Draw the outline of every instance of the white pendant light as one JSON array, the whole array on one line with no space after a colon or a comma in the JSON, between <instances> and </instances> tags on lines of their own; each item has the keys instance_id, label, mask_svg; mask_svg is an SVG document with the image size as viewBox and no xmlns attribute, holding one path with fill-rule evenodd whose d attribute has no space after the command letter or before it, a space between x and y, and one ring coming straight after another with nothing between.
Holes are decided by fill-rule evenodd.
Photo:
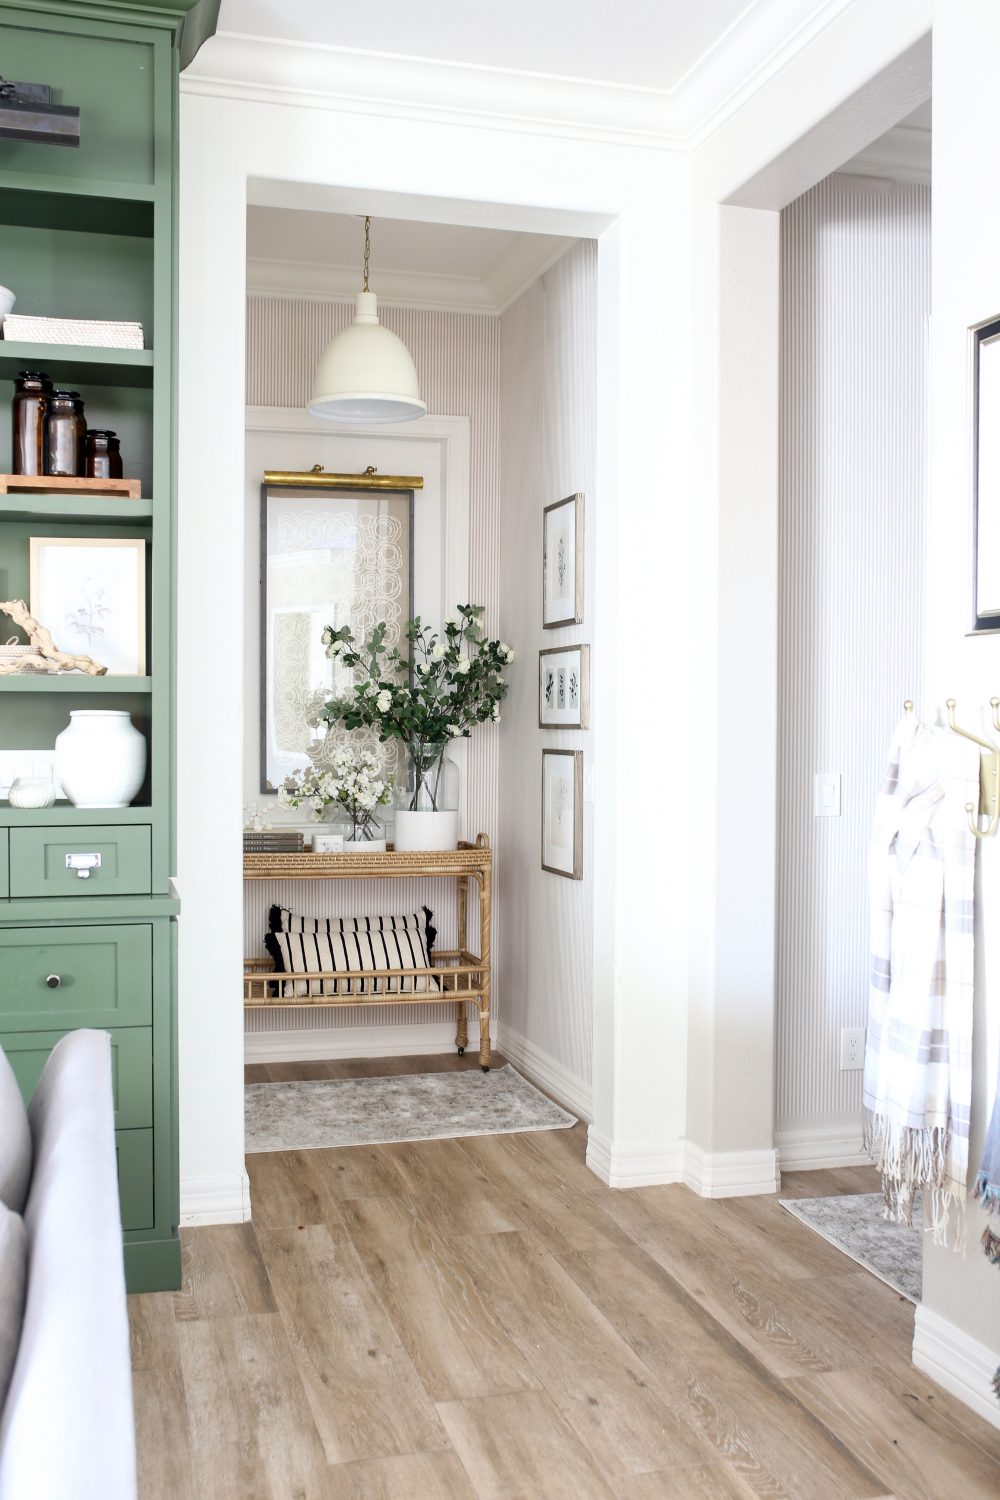
<instances>
[{"instance_id":1,"label":"white pendant light","mask_svg":"<svg viewBox=\"0 0 1000 1500\"><path fill-rule=\"evenodd\" d=\"M370 251L370 217L365 218L363 289L357 294L354 322L334 336L322 354L317 367L309 412L320 417L354 423L401 422L425 415L427 408L420 396L418 379L412 356L403 341L379 323L376 296L367 289Z\"/></svg>"}]
</instances>

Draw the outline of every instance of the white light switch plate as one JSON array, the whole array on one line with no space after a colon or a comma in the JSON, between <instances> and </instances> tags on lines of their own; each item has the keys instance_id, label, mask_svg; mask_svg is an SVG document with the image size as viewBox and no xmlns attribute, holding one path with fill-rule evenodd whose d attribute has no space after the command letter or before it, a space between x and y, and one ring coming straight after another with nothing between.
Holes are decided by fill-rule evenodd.
<instances>
[{"instance_id":1,"label":"white light switch plate","mask_svg":"<svg viewBox=\"0 0 1000 1500\"><path fill-rule=\"evenodd\" d=\"M825 816L841 816L841 775L837 773L817 773L814 777L814 815L818 817Z\"/></svg>"}]
</instances>

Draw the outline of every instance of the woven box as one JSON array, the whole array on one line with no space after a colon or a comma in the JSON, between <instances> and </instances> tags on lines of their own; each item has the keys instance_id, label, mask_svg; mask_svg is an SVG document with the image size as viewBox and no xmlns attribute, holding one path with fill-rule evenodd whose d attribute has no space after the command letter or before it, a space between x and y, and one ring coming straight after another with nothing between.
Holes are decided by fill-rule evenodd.
<instances>
[{"instance_id":1,"label":"woven box","mask_svg":"<svg viewBox=\"0 0 1000 1500\"><path fill-rule=\"evenodd\" d=\"M144 348L142 324L138 323L38 317L8 313L3 322L3 335L5 340L60 345L70 345L140 350Z\"/></svg>"},{"instance_id":2,"label":"woven box","mask_svg":"<svg viewBox=\"0 0 1000 1500\"><path fill-rule=\"evenodd\" d=\"M36 655L36 649L30 645L9 643L0 645L0 666L8 667L11 663L15 664L16 674L49 673L57 671L56 667L47 668L34 665L19 665L25 658Z\"/></svg>"}]
</instances>

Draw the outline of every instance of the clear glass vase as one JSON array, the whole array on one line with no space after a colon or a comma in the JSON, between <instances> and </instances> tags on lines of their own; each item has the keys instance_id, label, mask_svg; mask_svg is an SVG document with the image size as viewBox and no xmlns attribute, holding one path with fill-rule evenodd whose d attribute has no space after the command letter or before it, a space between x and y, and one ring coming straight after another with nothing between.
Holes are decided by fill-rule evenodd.
<instances>
[{"instance_id":1,"label":"clear glass vase","mask_svg":"<svg viewBox=\"0 0 1000 1500\"><path fill-rule=\"evenodd\" d=\"M405 765L396 787L395 848L400 851L446 849L455 848L457 843L460 779L457 766L447 755L447 742L405 741Z\"/></svg>"},{"instance_id":2,"label":"clear glass vase","mask_svg":"<svg viewBox=\"0 0 1000 1500\"><path fill-rule=\"evenodd\" d=\"M362 812L355 818L343 804L335 803L327 811L326 824L330 832L342 835L345 845L362 849L367 848L372 852L385 848L386 830L382 814L384 809L380 807L368 812Z\"/></svg>"}]
</instances>

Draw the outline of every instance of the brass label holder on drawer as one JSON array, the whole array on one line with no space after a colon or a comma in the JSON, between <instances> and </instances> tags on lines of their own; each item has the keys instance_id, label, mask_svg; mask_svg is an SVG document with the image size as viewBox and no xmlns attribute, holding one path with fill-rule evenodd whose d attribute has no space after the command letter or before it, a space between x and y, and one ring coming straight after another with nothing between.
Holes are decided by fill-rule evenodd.
<instances>
[{"instance_id":1,"label":"brass label holder on drawer","mask_svg":"<svg viewBox=\"0 0 1000 1500\"><path fill-rule=\"evenodd\" d=\"M65 857L65 868L76 871L78 878L83 879L89 879L92 869L100 869L102 862L102 855L98 852L90 853L67 853Z\"/></svg>"}]
</instances>

